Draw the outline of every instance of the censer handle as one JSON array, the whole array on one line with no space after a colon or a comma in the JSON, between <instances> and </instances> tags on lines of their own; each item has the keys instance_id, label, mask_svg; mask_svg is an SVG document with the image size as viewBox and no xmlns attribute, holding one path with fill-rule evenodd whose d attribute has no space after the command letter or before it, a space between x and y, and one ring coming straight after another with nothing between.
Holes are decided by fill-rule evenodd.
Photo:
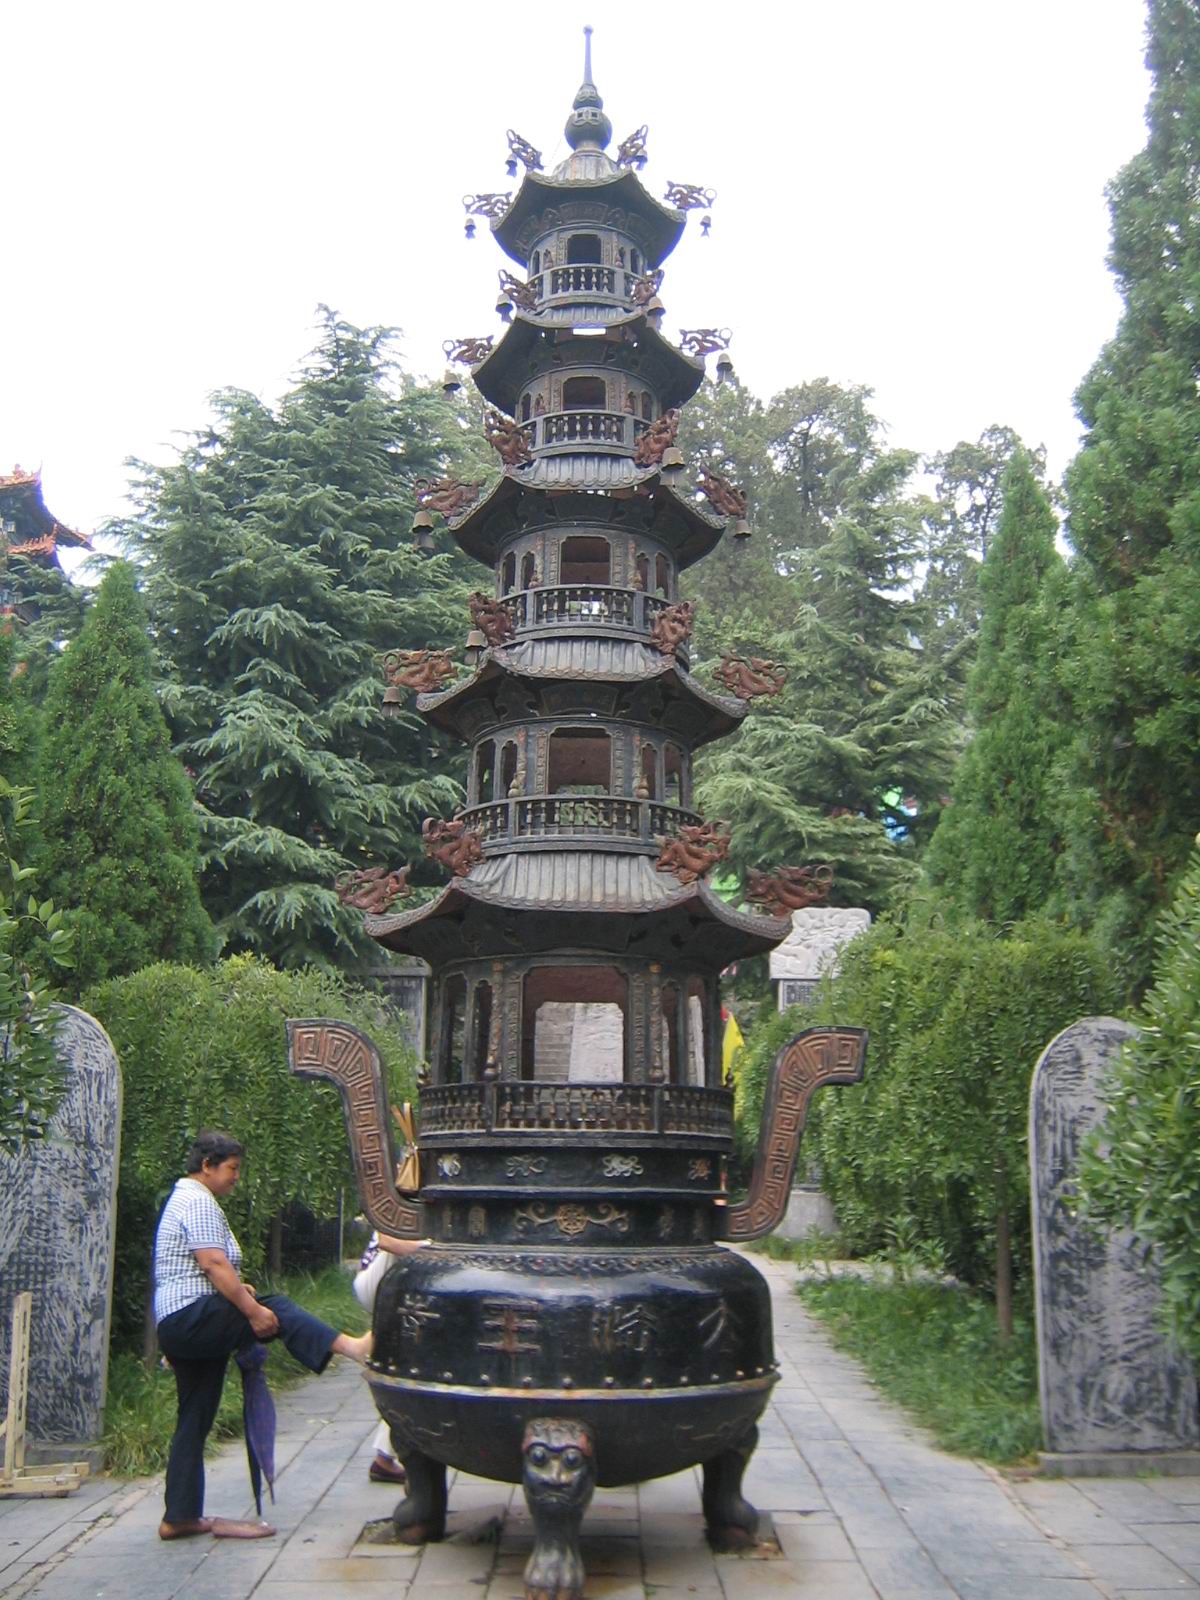
<instances>
[{"instance_id":1,"label":"censer handle","mask_svg":"<svg viewBox=\"0 0 1200 1600\"><path fill-rule=\"evenodd\" d=\"M765 1098L757 1152L747 1200L726 1208L723 1220L718 1220L718 1237L744 1242L766 1234L776 1228L786 1210L809 1103L816 1089L828 1084L850 1084L862 1081L868 1036L865 1029L823 1027L807 1030L782 1047L773 1064Z\"/></svg>"},{"instance_id":2,"label":"censer handle","mask_svg":"<svg viewBox=\"0 0 1200 1600\"><path fill-rule=\"evenodd\" d=\"M397 1166L379 1051L367 1035L350 1024L327 1019L286 1020L290 1072L302 1078L325 1078L336 1083L341 1093L355 1171L364 1210L373 1227L381 1233L405 1239L423 1239L427 1232L422 1203L402 1197L396 1189Z\"/></svg>"}]
</instances>

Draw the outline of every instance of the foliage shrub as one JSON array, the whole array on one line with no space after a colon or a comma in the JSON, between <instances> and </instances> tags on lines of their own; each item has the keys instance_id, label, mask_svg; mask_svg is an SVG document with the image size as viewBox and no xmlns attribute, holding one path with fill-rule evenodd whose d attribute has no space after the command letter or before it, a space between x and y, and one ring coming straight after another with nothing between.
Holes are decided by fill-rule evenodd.
<instances>
[{"instance_id":1,"label":"foliage shrub","mask_svg":"<svg viewBox=\"0 0 1200 1600\"><path fill-rule=\"evenodd\" d=\"M349 1021L369 1033L381 1050L392 1102L415 1098L415 1059L397 1024L385 1014L377 997L313 970L280 972L258 958L241 955L202 970L165 962L96 986L82 1002L109 1031L122 1063L124 1095L117 1229L117 1291L114 1301L114 1337L118 1348L141 1341L154 1230L159 1210L183 1169L189 1143L199 1127L225 1128L247 1146L242 1181L223 1206L245 1253L245 1276L262 1284L269 1225L289 1200L298 1199L318 1214L336 1211L340 1189L356 1193L339 1095L333 1085L297 1079L288 1072L284 1019L323 1016Z\"/></svg>"},{"instance_id":2,"label":"foliage shrub","mask_svg":"<svg viewBox=\"0 0 1200 1600\"><path fill-rule=\"evenodd\" d=\"M1108 1110L1104 1123L1085 1149L1081 1170L1081 1197L1085 1208L1096 1220L1127 1224L1156 1246L1161 1264L1165 1311L1174 1334L1195 1360L1200 1358L1200 849L1196 849L1159 929L1153 984L1135 1018L1140 1034L1124 1048L1108 1086Z\"/></svg>"},{"instance_id":3,"label":"foliage shrub","mask_svg":"<svg viewBox=\"0 0 1200 1600\"><path fill-rule=\"evenodd\" d=\"M1040 1052L1059 1030L1082 1016L1112 1010L1115 989L1102 951L1082 935L1040 921L1017 925L1001 934L980 923L945 930L914 914L908 921L884 920L847 948L839 976L826 982L807 1008L796 1008L748 1040L739 1121L742 1148L752 1144L767 1076L777 1048L806 1026L836 1023L867 1027L870 1036L863 1084L820 1091L813 1103L801 1160L817 1161L848 1246L864 1254L887 1249L900 1228L966 1282L992 1287L1008 1268L1007 1230L1018 1281L1029 1269L1027 1110L1031 1073Z\"/></svg>"}]
</instances>

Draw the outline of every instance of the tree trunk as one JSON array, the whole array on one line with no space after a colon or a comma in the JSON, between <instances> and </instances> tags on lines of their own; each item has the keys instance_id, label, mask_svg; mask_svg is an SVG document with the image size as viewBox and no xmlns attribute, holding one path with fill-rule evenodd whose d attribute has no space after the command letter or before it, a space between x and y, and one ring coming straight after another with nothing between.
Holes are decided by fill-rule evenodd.
<instances>
[{"instance_id":1,"label":"tree trunk","mask_svg":"<svg viewBox=\"0 0 1200 1600\"><path fill-rule=\"evenodd\" d=\"M270 1224L268 1252L268 1263L269 1273L273 1283L277 1283L282 1276L283 1264L283 1222L282 1213L275 1213Z\"/></svg>"}]
</instances>

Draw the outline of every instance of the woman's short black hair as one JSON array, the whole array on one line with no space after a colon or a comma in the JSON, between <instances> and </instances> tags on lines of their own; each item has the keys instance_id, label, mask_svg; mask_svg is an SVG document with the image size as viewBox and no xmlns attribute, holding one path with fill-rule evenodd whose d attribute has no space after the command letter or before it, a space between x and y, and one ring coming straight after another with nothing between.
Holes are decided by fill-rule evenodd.
<instances>
[{"instance_id":1,"label":"woman's short black hair","mask_svg":"<svg viewBox=\"0 0 1200 1600\"><path fill-rule=\"evenodd\" d=\"M202 1130L197 1133L189 1151L186 1164L186 1173L192 1174L202 1170L206 1166L218 1166L230 1158L244 1156L244 1146L230 1134L216 1130Z\"/></svg>"}]
</instances>

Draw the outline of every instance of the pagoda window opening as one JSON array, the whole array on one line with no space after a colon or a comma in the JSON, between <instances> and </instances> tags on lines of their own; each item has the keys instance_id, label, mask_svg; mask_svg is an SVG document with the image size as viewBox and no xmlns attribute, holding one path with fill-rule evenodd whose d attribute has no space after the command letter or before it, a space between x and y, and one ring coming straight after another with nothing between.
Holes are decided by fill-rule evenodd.
<instances>
[{"instance_id":1,"label":"pagoda window opening","mask_svg":"<svg viewBox=\"0 0 1200 1600\"><path fill-rule=\"evenodd\" d=\"M636 587L645 592L650 588L650 567L648 555L644 552L639 552L635 562L637 580Z\"/></svg>"},{"instance_id":2,"label":"pagoda window opening","mask_svg":"<svg viewBox=\"0 0 1200 1600\"><path fill-rule=\"evenodd\" d=\"M483 980L475 984L472 1011L471 1070L470 1077L474 1080L480 1080L488 1063L488 1055L493 1005L493 990L490 982Z\"/></svg>"},{"instance_id":3,"label":"pagoda window opening","mask_svg":"<svg viewBox=\"0 0 1200 1600\"><path fill-rule=\"evenodd\" d=\"M658 764L658 752L653 744L644 743L641 750L641 782L638 792L639 798L645 798L653 801L659 798Z\"/></svg>"},{"instance_id":4,"label":"pagoda window opening","mask_svg":"<svg viewBox=\"0 0 1200 1600\"><path fill-rule=\"evenodd\" d=\"M665 746L664 759L664 798L666 803L681 807L684 803L683 766L683 752L676 745L669 743Z\"/></svg>"},{"instance_id":5,"label":"pagoda window opening","mask_svg":"<svg viewBox=\"0 0 1200 1600\"><path fill-rule=\"evenodd\" d=\"M704 1086L708 1080L708 1066L710 1050L710 1034L708 998L704 982L701 978L693 976L688 981L687 1018L689 1082L698 1086Z\"/></svg>"},{"instance_id":6,"label":"pagoda window opening","mask_svg":"<svg viewBox=\"0 0 1200 1600\"><path fill-rule=\"evenodd\" d=\"M520 408L520 422L526 422L530 420L532 408L532 399L531 394L527 393L522 396Z\"/></svg>"},{"instance_id":7,"label":"pagoda window opening","mask_svg":"<svg viewBox=\"0 0 1200 1600\"><path fill-rule=\"evenodd\" d=\"M516 554L511 552L504 557L501 569L501 595L508 595L514 590L516 578Z\"/></svg>"},{"instance_id":8,"label":"pagoda window opening","mask_svg":"<svg viewBox=\"0 0 1200 1600\"><path fill-rule=\"evenodd\" d=\"M535 250L532 255L530 265L530 276L536 276L540 270L540 265L541 259L539 251Z\"/></svg>"},{"instance_id":9,"label":"pagoda window opening","mask_svg":"<svg viewBox=\"0 0 1200 1600\"><path fill-rule=\"evenodd\" d=\"M560 582L564 585L610 585L612 553L609 541L601 537L570 537L562 542L560 560Z\"/></svg>"},{"instance_id":10,"label":"pagoda window opening","mask_svg":"<svg viewBox=\"0 0 1200 1600\"><path fill-rule=\"evenodd\" d=\"M667 557L661 553L656 556L655 569L655 593L664 598L670 598L670 590L671 568Z\"/></svg>"},{"instance_id":11,"label":"pagoda window opening","mask_svg":"<svg viewBox=\"0 0 1200 1600\"><path fill-rule=\"evenodd\" d=\"M641 397L641 415L643 420L648 421L652 420L653 414L653 402L651 394L647 391L643 391Z\"/></svg>"},{"instance_id":12,"label":"pagoda window opening","mask_svg":"<svg viewBox=\"0 0 1200 1600\"><path fill-rule=\"evenodd\" d=\"M521 1078L552 1082L622 1082L625 1077L628 1031L628 979L613 967L581 966L537 967L526 976L523 987Z\"/></svg>"},{"instance_id":13,"label":"pagoda window opening","mask_svg":"<svg viewBox=\"0 0 1200 1600\"><path fill-rule=\"evenodd\" d=\"M612 758L610 734L590 729L562 729L551 734L549 742L548 791L551 795L580 796L609 796L611 792Z\"/></svg>"},{"instance_id":14,"label":"pagoda window opening","mask_svg":"<svg viewBox=\"0 0 1200 1600\"><path fill-rule=\"evenodd\" d=\"M536 579L536 558L533 552L526 552L521 565L521 589L526 590L534 586Z\"/></svg>"},{"instance_id":15,"label":"pagoda window opening","mask_svg":"<svg viewBox=\"0 0 1200 1600\"><path fill-rule=\"evenodd\" d=\"M575 410L607 410L607 386L603 378L591 376L577 376L566 380L563 385L563 409L568 411Z\"/></svg>"},{"instance_id":16,"label":"pagoda window opening","mask_svg":"<svg viewBox=\"0 0 1200 1600\"><path fill-rule=\"evenodd\" d=\"M517 768L517 745L515 740L505 741L501 751L500 772L500 786L501 798L512 795Z\"/></svg>"},{"instance_id":17,"label":"pagoda window opening","mask_svg":"<svg viewBox=\"0 0 1200 1600\"><path fill-rule=\"evenodd\" d=\"M678 986L672 982L663 985L661 992L661 1041L664 1064L667 1070L667 1081L672 1084L681 1083L680 1068L681 1057L680 1046L680 1011Z\"/></svg>"},{"instance_id":18,"label":"pagoda window opening","mask_svg":"<svg viewBox=\"0 0 1200 1600\"><path fill-rule=\"evenodd\" d=\"M489 739L482 742L478 747L476 753L476 775L475 788L476 804L486 804L494 800L495 742Z\"/></svg>"},{"instance_id":19,"label":"pagoda window opening","mask_svg":"<svg viewBox=\"0 0 1200 1600\"><path fill-rule=\"evenodd\" d=\"M603 260L600 237L594 234L576 234L569 237L567 243L567 256L566 260L568 265L587 264L601 265Z\"/></svg>"},{"instance_id":20,"label":"pagoda window opening","mask_svg":"<svg viewBox=\"0 0 1200 1600\"><path fill-rule=\"evenodd\" d=\"M439 1081L445 1083L463 1081L466 1007L466 984L463 976L457 973L446 980L443 995L442 1051Z\"/></svg>"},{"instance_id":21,"label":"pagoda window opening","mask_svg":"<svg viewBox=\"0 0 1200 1600\"><path fill-rule=\"evenodd\" d=\"M629 254L630 268L634 274L640 275L642 271L642 259L636 247L632 247Z\"/></svg>"}]
</instances>

